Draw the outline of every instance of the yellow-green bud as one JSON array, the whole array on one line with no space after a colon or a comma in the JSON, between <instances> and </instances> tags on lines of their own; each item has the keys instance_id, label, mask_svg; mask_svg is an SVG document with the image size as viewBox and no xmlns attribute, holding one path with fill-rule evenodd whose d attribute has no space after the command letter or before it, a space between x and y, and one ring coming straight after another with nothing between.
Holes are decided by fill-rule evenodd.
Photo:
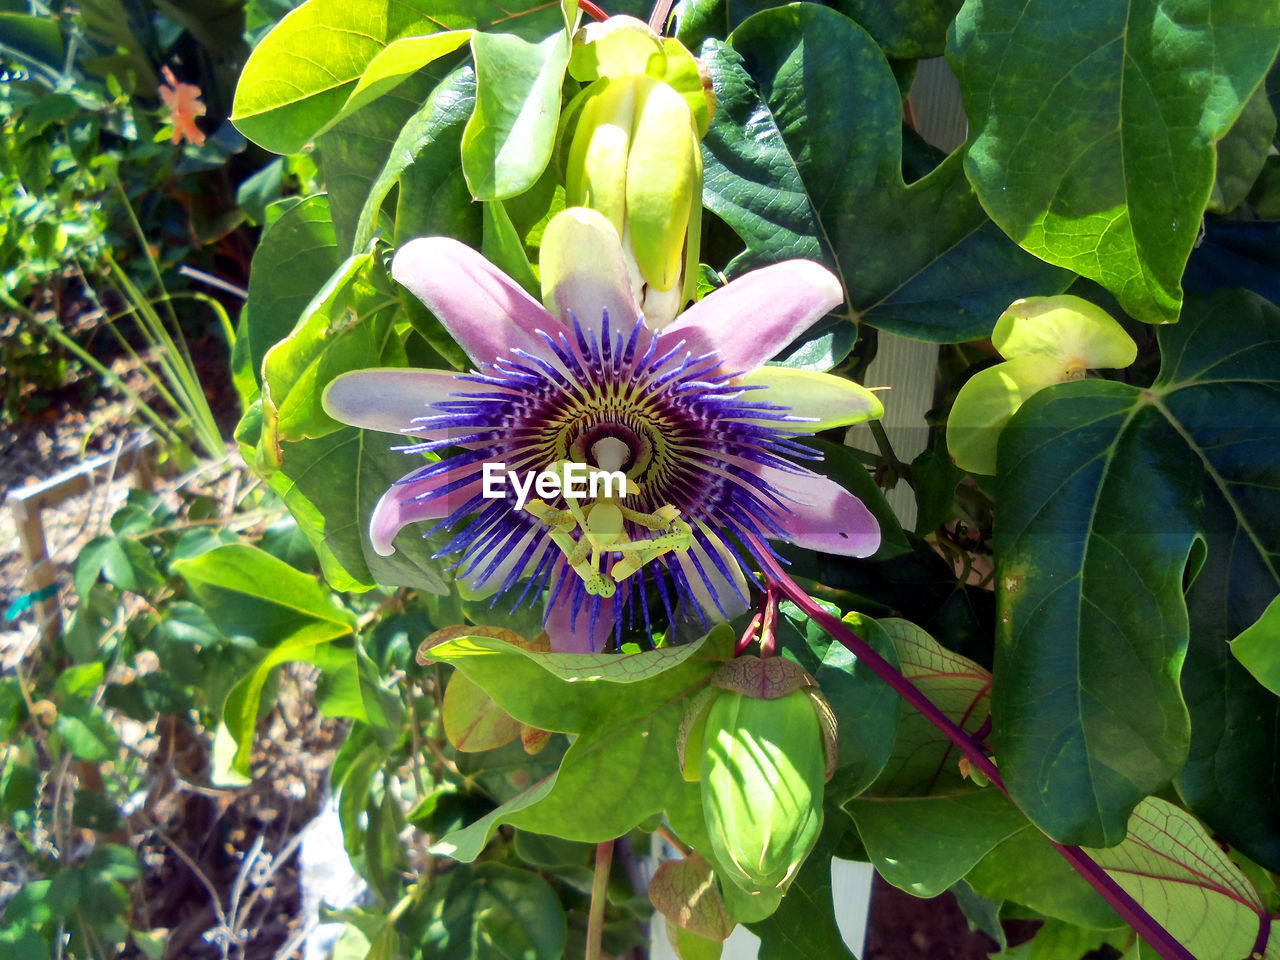
<instances>
[{"instance_id":1,"label":"yellow-green bud","mask_svg":"<svg viewBox=\"0 0 1280 960\"><path fill-rule=\"evenodd\" d=\"M726 689L709 706L702 740L701 799L713 856L723 877L748 892L787 886L817 841L823 822L822 799L827 766L823 733L813 701L805 690L795 690L777 699L759 699Z\"/></svg>"},{"instance_id":2,"label":"yellow-green bud","mask_svg":"<svg viewBox=\"0 0 1280 960\"><path fill-rule=\"evenodd\" d=\"M696 290L700 238L703 171L699 141L710 122L714 101L692 55L675 40L661 38L638 19L620 16L582 28L577 37L568 72L577 79L591 83L570 110L572 130L565 156L566 205L585 206L601 212L617 229L626 257L633 289L651 327L660 328L671 321Z\"/></svg>"}]
</instances>

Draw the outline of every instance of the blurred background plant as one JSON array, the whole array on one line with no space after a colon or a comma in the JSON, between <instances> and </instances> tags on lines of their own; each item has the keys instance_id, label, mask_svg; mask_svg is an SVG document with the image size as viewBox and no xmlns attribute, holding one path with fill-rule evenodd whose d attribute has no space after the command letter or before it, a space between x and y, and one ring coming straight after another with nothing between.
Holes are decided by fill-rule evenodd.
<instances>
[{"instance_id":1,"label":"blurred background plant","mask_svg":"<svg viewBox=\"0 0 1280 960\"><path fill-rule=\"evenodd\" d=\"M291 2L107 0L47 4L34 0L0 2L0 294L7 306L0 335L0 371L4 376L3 417L10 420L41 412L71 383L92 392L101 372L82 358L84 349L107 361L132 352L116 338L101 339L111 316L128 308L121 277L145 300L201 289L235 311L266 205L289 190L312 188L312 168L304 158L273 158L250 144L226 121L236 78L254 38L295 5ZM202 309L173 312L181 337L226 341L226 326L213 311ZM131 332L132 351L155 349L153 339ZM220 286L178 272L179 266L224 280ZM193 101L205 108L198 118L187 115ZM212 369L201 371L207 382L220 374ZM48 336L48 323L62 335Z\"/></svg>"}]
</instances>

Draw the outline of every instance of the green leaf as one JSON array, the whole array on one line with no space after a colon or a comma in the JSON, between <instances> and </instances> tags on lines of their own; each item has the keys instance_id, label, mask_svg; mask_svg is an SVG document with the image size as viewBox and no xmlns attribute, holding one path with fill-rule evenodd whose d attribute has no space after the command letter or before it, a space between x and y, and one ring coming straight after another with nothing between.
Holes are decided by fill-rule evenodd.
<instances>
[{"instance_id":1,"label":"green leaf","mask_svg":"<svg viewBox=\"0 0 1280 960\"><path fill-rule=\"evenodd\" d=\"M443 65L434 65L417 74L366 108L344 119L317 140L319 168L328 190L338 247L344 254L364 252L353 247L353 240L360 214L375 183L404 127L428 98L439 78L437 71L444 70Z\"/></svg>"},{"instance_id":2,"label":"green leaf","mask_svg":"<svg viewBox=\"0 0 1280 960\"><path fill-rule=\"evenodd\" d=\"M245 544L229 544L176 564L175 568L199 598L208 615L226 636L250 636L263 646L270 646L306 627L317 627L331 639L352 632L356 620L316 580L256 547Z\"/></svg>"},{"instance_id":3,"label":"green leaf","mask_svg":"<svg viewBox=\"0 0 1280 960\"><path fill-rule=\"evenodd\" d=\"M472 30L459 30L420 36L403 37L390 43L370 61L337 118L351 114L396 86L425 66L466 44L471 39Z\"/></svg>"},{"instance_id":4,"label":"green leaf","mask_svg":"<svg viewBox=\"0 0 1280 960\"><path fill-rule=\"evenodd\" d=\"M484 201L483 206L483 240L481 251L488 260L517 282L535 298L541 297L541 287L521 238L517 232L502 201Z\"/></svg>"},{"instance_id":5,"label":"green leaf","mask_svg":"<svg viewBox=\"0 0 1280 960\"><path fill-rule=\"evenodd\" d=\"M1217 145L1217 170L1208 210L1214 213L1225 213L1235 209L1245 198L1262 172L1277 132L1277 118L1268 99L1265 85L1259 85L1229 132Z\"/></svg>"},{"instance_id":6,"label":"green leaf","mask_svg":"<svg viewBox=\"0 0 1280 960\"><path fill-rule=\"evenodd\" d=\"M396 359L389 347L393 340L392 316L399 301L369 252L348 258L310 302L293 331L269 350L263 359L263 444L273 447L281 443L321 437L341 428L342 424L330 417L321 406L322 391L335 377L349 371L377 365L386 356Z\"/></svg>"},{"instance_id":7,"label":"green leaf","mask_svg":"<svg viewBox=\"0 0 1280 960\"><path fill-rule=\"evenodd\" d=\"M1242 537L1230 505L1220 497L1211 497L1207 505L1211 540L1205 563L1187 596L1192 633L1180 684L1192 718L1192 734L1188 760L1174 783L1189 809L1212 826L1226 841L1273 871L1280 871L1280 781L1274 771L1280 771L1280 701L1233 656L1232 638L1262 615L1277 587L1273 563L1263 563L1247 537Z\"/></svg>"},{"instance_id":8,"label":"green leaf","mask_svg":"<svg viewBox=\"0 0 1280 960\"><path fill-rule=\"evenodd\" d=\"M1015 948L992 956L994 960L1077 960L1100 948L1108 939L1108 932L1081 927L1050 919L1038 930L1033 940L1026 942Z\"/></svg>"},{"instance_id":9,"label":"green leaf","mask_svg":"<svg viewBox=\"0 0 1280 960\"><path fill-rule=\"evenodd\" d=\"M1090 929L1113 929L1123 925L1121 918L1075 870L1034 826L1027 824L999 843L964 878L978 894L994 900L1007 901L1029 907L1047 917Z\"/></svg>"},{"instance_id":10,"label":"green leaf","mask_svg":"<svg viewBox=\"0 0 1280 960\"><path fill-rule=\"evenodd\" d=\"M521 725L498 707L485 691L464 674L455 672L450 679L444 695L440 716L449 742L455 749L465 752L478 752L503 746L520 736Z\"/></svg>"},{"instance_id":11,"label":"green leaf","mask_svg":"<svg viewBox=\"0 0 1280 960\"><path fill-rule=\"evenodd\" d=\"M1167 931L1196 957L1249 957L1259 937L1259 924L1271 927L1271 919L1257 891L1194 817L1168 802L1151 796L1133 811L1125 841L1116 847L1085 850Z\"/></svg>"},{"instance_id":12,"label":"green leaf","mask_svg":"<svg viewBox=\"0 0 1280 960\"><path fill-rule=\"evenodd\" d=\"M829 0L823 4L846 15L871 35L888 58L912 60L940 56L944 49L947 30L963 0ZM675 5L676 37L691 49L697 49L708 36L724 36L750 16L763 10L783 5L775 0L682 0Z\"/></svg>"},{"instance_id":13,"label":"green leaf","mask_svg":"<svg viewBox=\"0 0 1280 960\"><path fill-rule=\"evenodd\" d=\"M1025 819L993 786L980 787L960 775L958 749L916 710L900 700L898 729L891 756L878 780L864 794L844 805L856 824L868 856L883 878L918 897L933 897L952 886L995 845L1027 823ZM969 733L976 732L988 718L991 675L977 664L940 646L922 629L904 620L883 620L880 625L893 641L901 672L954 721Z\"/></svg>"},{"instance_id":14,"label":"green leaf","mask_svg":"<svg viewBox=\"0 0 1280 960\"><path fill-rule=\"evenodd\" d=\"M186 580L220 630L228 636L249 636L270 649L252 672L233 687L223 706L223 723L238 745L231 765L238 773L247 774L262 690L272 669L283 662L312 659L328 642L353 632L355 618L313 579L258 548L243 544L230 544L174 565L177 572Z\"/></svg>"},{"instance_id":15,"label":"green leaf","mask_svg":"<svg viewBox=\"0 0 1280 960\"><path fill-rule=\"evenodd\" d=\"M461 173L460 147L462 131L474 106L475 76L470 67L462 67L449 74L433 91L420 108L402 126L382 168L367 193L356 226L353 249L366 249L376 230L379 212L391 189L400 184L399 210L396 219L396 242L416 236L445 235L468 241L470 235L457 225L478 217ZM418 195L425 199L420 208L412 201Z\"/></svg>"},{"instance_id":16,"label":"green leaf","mask_svg":"<svg viewBox=\"0 0 1280 960\"><path fill-rule=\"evenodd\" d=\"M292 330L306 307L340 265L329 202L326 196L313 196L291 207L265 231L253 256L246 309L248 362L256 382L261 385L262 363L268 350Z\"/></svg>"},{"instance_id":17,"label":"green leaf","mask_svg":"<svg viewBox=\"0 0 1280 960\"><path fill-rule=\"evenodd\" d=\"M63 44L57 20L46 16L36 16L4 11L0 13L0 50L35 62L60 74L64 64Z\"/></svg>"},{"instance_id":18,"label":"green leaf","mask_svg":"<svg viewBox=\"0 0 1280 960\"><path fill-rule=\"evenodd\" d=\"M232 120L243 134L266 149L283 154L299 152L307 142L402 79L415 59L424 63L427 54L443 55L454 41L465 42L467 31L501 21L505 30L518 26L535 34L562 22L558 8L532 0L522 0L506 8L490 0L443 8L426 0L310 0L283 18L258 45L244 67L236 91ZM384 53L395 40L417 37L420 43L402 45L390 54ZM420 38L440 32L441 28L461 32L443 39L424 41ZM373 72L357 95L356 86L372 65Z\"/></svg>"},{"instance_id":19,"label":"green leaf","mask_svg":"<svg viewBox=\"0 0 1280 960\"><path fill-rule=\"evenodd\" d=\"M441 542L425 539L417 532L408 528L395 539L396 553L384 558L373 549L368 532L369 519L382 493L416 465L414 460L390 448L397 442L384 434L345 427L322 438L283 445L280 468L267 477L268 484L280 495L317 551L326 580L337 590L365 591L376 586L408 586L438 594L448 593L449 583L442 571L446 563L433 556Z\"/></svg>"},{"instance_id":20,"label":"green leaf","mask_svg":"<svg viewBox=\"0 0 1280 960\"><path fill-rule=\"evenodd\" d=\"M1189 625L1183 575L1197 540L1207 544L1207 561L1192 589L1197 631L1208 641L1227 611L1245 627L1276 594L1280 482L1265 458L1279 441L1280 310L1241 291L1224 291L1189 305L1183 324L1158 331L1165 366L1147 391L1117 382L1086 380L1052 386L1038 394L1016 414L1001 437L996 533L998 618L993 711L996 753L1012 796L1033 821L1062 843L1119 843L1133 807L1176 775L1188 757L1189 717L1177 679L1187 648ZM1275 810L1275 785L1259 790L1267 808ZM1213 825L1233 814L1218 800Z\"/></svg>"},{"instance_id":21,"label":"green leaf","mask_svg":"<svg viewBox=\"0 0 1280 960\"><path fill-rule=\"evenodd\" d=\"M74 698L89 699L102 683L105 670L104 664L100 660L69 667L61 671L54 685L54 694L60 698Z\"/></svg>"},{"instance_id":22,"label":"green leaf","mask_svg":"<svg viewBox=\"0 0 1280 960\"><path fill-rule=\"evenodd\" d=\"M525 960L559 960L564 953L567 936L566 916L555 891L536 873L497 863L486 863L450 871L432 885L432 909L427 930L430 955L441 960L485 960L498 957Z\"/></svg>"},{"instance_id":23,"label":"green leaf","mask_svg":"<svg viewBox=\"0 0 1280 960\"><path fill-rule=\"evenodd\" d=\"M471 41L477 79L477 101L462 140L463 169L473 196L479 200L496 200L521 194L535 183L549 161L556 136L563 79L571 48L570 36L562 31L535 44L509 34L475 34Z\"/></svg>"},{"instance_id":24,"label":"green leaf","mask_svg":"<svg viewBox=\"0 0 1280 960\"><path fill-rule=\"evenodd\" d=\"M1277 596L1255 622L1231 642L1231 652L1250 672L1257 680L1273 693L1280 695L1280 596Z\"/></svg>"},{"instance_id":25,"label":"green leaf","mask_svg":"<svg viewBox=\"0 0 1280 960\"><path fill-rule=\"evenodd\" d=\"M984 0L962 9L951 31L948 56L960 81L972 132L965 168L987 211L1003 230L1032 254L1093 279L1111 291L1130 315L1150 323L1177 320L1182 302L1180 280L1214 182L1215 143L1227 133L1274 58L1280 38L1280 9L1246 0L1144 0L1065 7L1051 0Z\"/></svg>"},{"instance_id":26,"label":"green leaf","mask_svg":"<svg viewBox=\"0 0 1280 960\"><path fill-rule=\"evenodd\" d=\"M486 637L459 638L430 649L429 657L451 663L482 688L513 718L543 729L577 734L558 771L509 800L487 817L442 839L432 850L459 860L474 860L500 823L593 844L621 835L654 814L665 811L674 829L687 840L703 833L699 786L683 781L674 747L687 696L703 685L732 650L731 630L721 626L696 643L630 655L581 655L538 653Z\"/></svg>"},{"instance_id":27,"label":"green leaf","mask_svg":"<svg viewBox=\"0 0 1280 960\"><path fill-rule=\"evenodd\" d=\"M119 748L119 739L109 719L101 708L85 700L73 699L61 705L54 724L53 730L77 759L93 763L98 763L114 758Z\"/></svg>"},{"instance_id":28,"label":"green leaf","mask_svg":"<svg viewBox=\"0 0 1280 960\"><path fill-rule=\"evenodd\" d=\"M765 10L740 25L725 43L708 44L718 108L703 146L706 159L704 202L745 240L747 250L730 264L730 274L793 257L813 258L834 270L853 306L869 324L917 338L949 343L989 335L993 319L1016 297L1064 290L1069 276L1027 256L992 226L965 178L958 153L908 187L902 175L902 100L890 65L872 38L843 15L810 3ZM857 88L857 97L831 97L831 90Z\"/></svg>"},{"instance_id":29,"label":"green leaf","mask_svg":"<svg viewBox=\"0 0 1280 960\"><path fill-rule=\"evenodd\" d=\"M93 539L83 547L76 561L75 582L77 591L82 597L87 595L100 574L110 583L122 590L141 593L158 588L164 581L149 550L138 541L129 538L103 535Z\"/></svg>"}]
</instances>

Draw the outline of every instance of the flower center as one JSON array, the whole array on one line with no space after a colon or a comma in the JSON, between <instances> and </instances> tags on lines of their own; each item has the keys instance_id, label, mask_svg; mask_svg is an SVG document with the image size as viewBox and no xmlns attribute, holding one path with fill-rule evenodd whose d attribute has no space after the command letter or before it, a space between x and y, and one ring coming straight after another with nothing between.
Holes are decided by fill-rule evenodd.
<instances>
[{"instance_id":1,"label":"flower center","mask_svg":"<svg viewBox=\"0 0 1280 960\"><path fill-rule=\"evenodd\" d=\"M647 436L653 428L642 422L636 424L636 428L612 419L601 418L584 424L577 424L576 438L568 445L568 457L576 462L591 463L601 469L610 471L621 470L634 480L642 477L652 458L653 444Z\"/></svg>"}]
</instances>

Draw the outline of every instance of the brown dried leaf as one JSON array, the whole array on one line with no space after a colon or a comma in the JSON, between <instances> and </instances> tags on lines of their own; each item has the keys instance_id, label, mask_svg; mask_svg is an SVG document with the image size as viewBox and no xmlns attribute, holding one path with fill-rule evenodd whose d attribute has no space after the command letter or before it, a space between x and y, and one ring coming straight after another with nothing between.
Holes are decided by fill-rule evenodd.
<instances>
[{"instance_id":1,"label":"brown dried leaf","mask_svg":"<svg viewBox=\"0 0 1280 960\"><path fill-rule=\"evenodd\" d=\"M649 889L649 896L655 908L660 911L669 923L714 941L724 941L732 931L735 923L730 918L715 883L714 875L708 862L696 853L691 853L687 858L664 862L654 874Z\"/></svg>"}]
</instances>

